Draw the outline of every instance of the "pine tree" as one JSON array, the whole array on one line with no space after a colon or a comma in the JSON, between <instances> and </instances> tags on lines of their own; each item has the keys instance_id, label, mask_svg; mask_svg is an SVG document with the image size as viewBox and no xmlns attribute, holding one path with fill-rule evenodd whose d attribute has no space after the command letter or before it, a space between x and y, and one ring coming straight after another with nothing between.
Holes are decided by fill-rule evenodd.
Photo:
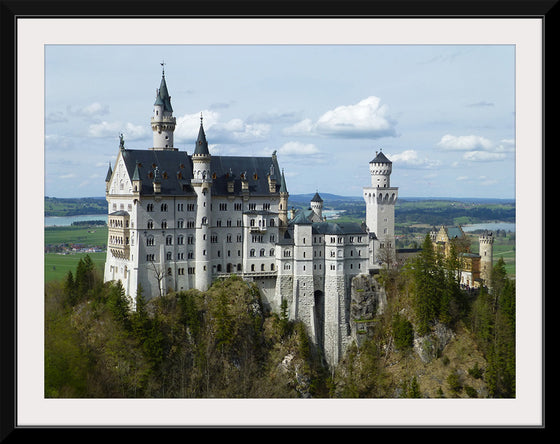
<instances>
[{"instance_id":1,"label":"pine tree","mask_svg":"<svg viewBox=\"0 0 560 444\"><path fill-rule=\"evenodd\" d=\"M416 316L417 330L421 336L429 332L431 323L435 320L437 315L439 302L439 293L436 261L436 257L429 234L427 234L423 243L421 252L415 262L414 274L415 286L414 308Z\"/></svg>"}]
</instances>

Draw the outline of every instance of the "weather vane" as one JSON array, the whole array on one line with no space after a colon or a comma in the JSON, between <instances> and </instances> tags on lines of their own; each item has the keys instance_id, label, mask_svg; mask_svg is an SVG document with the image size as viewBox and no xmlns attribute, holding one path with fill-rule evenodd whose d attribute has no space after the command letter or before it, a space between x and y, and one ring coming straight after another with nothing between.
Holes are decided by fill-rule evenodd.
<instances>
[{"instance_id":1,"label":"weather vane","mask_svg":"<svg viewBox=\"0 0 560 444\"><path fill-rule=\"evenodd\" d=\"M164 67L165 63L163 60L160 64L162 67L162 75L166 74L164 72Z\"/></svg>"}]
</instances>

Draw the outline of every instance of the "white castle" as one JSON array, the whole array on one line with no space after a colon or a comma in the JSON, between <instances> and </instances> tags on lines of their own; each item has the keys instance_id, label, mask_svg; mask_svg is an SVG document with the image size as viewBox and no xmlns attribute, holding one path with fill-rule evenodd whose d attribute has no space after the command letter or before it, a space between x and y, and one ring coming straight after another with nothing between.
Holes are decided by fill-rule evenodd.
<instances>
[{"instance_id":1,"label":"white castle","mask_svg":"<svg viewBox=\"0 0 560 444\"><path fill-rule=\"evenodd\" d=\"M163 72L152 115L153 147L141 150L125 148L122 134L116 162L108 171L106 179L106 197L108 204L108 248L104 274L104 281L120 280L133 305L140 285L146 300L173 291L192 289L207 290L214 280L234 274L257 284L261 291L264 305L278 312L284 300L287 304L290 318L304 322L313 341L320 346L329 365L336 365L350 340L349 297L353 277L368 274L395 256L394 225L394 208L399 189L390 185L392 162L380 151L370 163L371 185L363 189L367 212L365 224L328 222L322 215L323 201L317 192L312 199L308 210L288 211L288 193L284 172L279 167L276 152L269 157L214 156L210 154L202 120L193 153L189 154L174 147L173 138L176 122Z\"/></svg>"}]
</instances>

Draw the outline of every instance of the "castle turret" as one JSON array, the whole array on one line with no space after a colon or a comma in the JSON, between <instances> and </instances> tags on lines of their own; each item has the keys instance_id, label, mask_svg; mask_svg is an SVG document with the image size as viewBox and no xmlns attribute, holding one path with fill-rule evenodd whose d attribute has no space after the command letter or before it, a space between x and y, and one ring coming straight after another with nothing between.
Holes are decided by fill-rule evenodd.
<instances>
[{"instance_id":1,"label":"castle turret","mask_svg":"<svg viewBox=\"0 0 560 444\"><path fill-rule=\"evenodd\" d=\"M493 244L494 240L493 233L487 230L485 230L479 237L479 254L481 259L480 266L480 276L486 286L490 286L492 272L493 266Z\"/></svg>"},{"instance_id":2,"label":"castle turret","mask_svg":"<svg viewBox=\"0 0 560 444\"><path fill-rule=\"evenodd\" d=\"M311 200L310 204L311 208L317 216L319 220L323 219L322 215L323 205L323 200L318 193L317 191Z\"/></svg>"},{"instance_id":3,"label":"castle turret","mask_svg":"<svg viewBox=\"0 0 560 444\"><path fill-rule=\"evenodd\" d=\"M197 195L196 238L196 251L195 284L196 288L202 291L207 290L212 281L212 273L210 249L211 197L212 178L210 173L211 165L211 156L209 152L201 115L201 122L198 137L196 143L195 150L192 156L193 166L193 177L191 183Z\"/></svg>"},{"instance_id":4,"label":"castle turret","mask_svg":"<svg viewBox=\"0 0 560 444\"><path fill-rule=\"evenodd\" d=\"M154 103L154 108L153 115L151 119L151 125L153 133L153 150L178 150L172 146L174 145L173 136L176 124L176 119L173 115L173 110L171 104L171 97L168 92L164 71L162 71L162 77L159 89L156 90L156 99Z\"/></svg>"}]
</instances>

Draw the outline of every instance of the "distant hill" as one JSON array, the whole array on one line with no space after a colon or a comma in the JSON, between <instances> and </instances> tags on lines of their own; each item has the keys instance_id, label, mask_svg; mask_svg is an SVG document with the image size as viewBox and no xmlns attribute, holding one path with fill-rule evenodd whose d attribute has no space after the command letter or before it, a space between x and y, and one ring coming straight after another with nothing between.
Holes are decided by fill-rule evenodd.
<instances>
[{"instance_id":1,"label":"distant hill","mask_svg":"<svg viewBox=\"0 0 560 444\"><path fill-rule=\"evenodd\" d=\"M515 203L515 199L489 198L463 197L425 197L404 196L399 197L399 201L405 201L409 202L420 201L437 201L460 202L468 203L491 204L498 204ZM320 193L321 198L326 202L339 201L354 202L358 201L363 202L363 196L345 196L327 193ZM290 195L289 198L290 202L297 203L309 203L315 193L309 193L305 194L300 194Z\"/></svg>"},{"instance_id":2,"label":"distant hill","mask_svg":"<svg viewBox=\"0 0 560 444\"><path fill-rule=\"evenodd\" d=\"M107 214L107 202L105 197L64 198L60 198L45 196L44 207L44 216L70 216L92 214Z\"/></svg>"}]
</instances>

